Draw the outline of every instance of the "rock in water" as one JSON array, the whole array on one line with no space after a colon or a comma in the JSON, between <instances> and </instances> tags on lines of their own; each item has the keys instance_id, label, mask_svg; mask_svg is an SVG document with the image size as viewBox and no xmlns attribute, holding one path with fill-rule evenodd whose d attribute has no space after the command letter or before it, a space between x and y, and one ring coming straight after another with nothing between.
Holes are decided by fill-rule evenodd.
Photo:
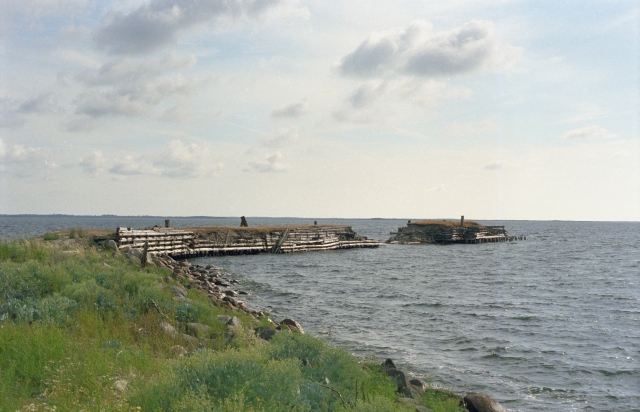
<instances>
[{"instance_id":1,"label":"rock in water","mask_svg":"<svg viewBox=\"0 0 640 412\"><path fill-rule=\"evenodd\" d=\"M304 332L302 326L296 321L292 319L286 318L280 322L280 326L281 328L285 327L289 330L292 331L300 332L298 333L304 334Z\"/></svg>"},{"instance_id":2,"label":"rock in water","mask_svg":"<svg viewBox=\"0 0 640 412\"><path fill-rule=\"evenodd\" d=\"M492 398L487 395L478 393L471 393L464 396L464 401L469 412L506 412L506 409L498 402Z\"/></svg>"}]
</instances>

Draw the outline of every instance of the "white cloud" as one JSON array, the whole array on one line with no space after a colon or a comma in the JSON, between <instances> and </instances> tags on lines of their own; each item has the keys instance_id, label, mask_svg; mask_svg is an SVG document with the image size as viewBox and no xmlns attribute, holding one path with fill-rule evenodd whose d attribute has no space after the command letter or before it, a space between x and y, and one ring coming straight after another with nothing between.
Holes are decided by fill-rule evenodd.
<instances>
[{"instance_id":1,"label":"white cloud","mask_svg":"<svg viewBox=\"0 0 640 412\"><path fill-rule=\"evenodd\" d=\"M561 138L570 139L607 139L612 138L617 136L606 129L602 127L593 125L592 126L588 126L571 130L563 134Z\"/></svg>"},{"instance_id":2,"label":"white cloud","mask_svg":"<svg viewBox=\"0 0 640 412\"><path fill-rule=\"evenodd\" d=\"M93 177L99 172L103 170L106 164L106 161L101 151L93 151L91 154L83 158L79 161L79 165L88 175Z\"/></svg>"},{"instance_id":3,"label":"white cloud","mask_svg":"<svg viewBox=\"0 0 640 412\"><path fill-rule=\"evenodd\" d=\"M279 152L275 152L275 153L267 155L262 159L255 161L249 162L248 166L243 169L243 171L248 172L258 172L262 173L275 172L282 172L287 170L288 166L280 161L284 156Z\"/></svg>"},{"instance_id":4,"label":"white cloud","mask_svg":"<svg viewBox=\"0 0 640 412\"><path fill-rule=\"evenodd\" d=\"M216 171L222 169L222 163L215 163L210 161L210 154L208 150L194 143L185 146L180 140L173 140L159 153L153 161L153 165L159 170L161 175L171 177L191 178L202 176L207 176Z\"/></svg>"},{"instance_id":5,"label":"white cloud","mask_svg":"<svg viewBox=\"0 0 640 412\"><path fill-rule=\"evenodd\" d=\"M296 142L299 138L298 128L294 127L289 128L282 128L274 132L259 138L259 145L263 147L272 148L279 148L284 147Z\"/></svg>"},{"instance_id":6,"label":"white cloud","mask_svg":"<svg viewBox=\"0 0 640 412\"><path fill-rule=\"evenodd\" d=\"M7 98L0 98L0 127L15 128L22 126L26 123L26 118L22 114L18 112L19 104L16 100Z\"/></svg>"},{"instance_id":7,"label":"white cloud","mask_svg":"<svg viewBox=\"0 0 640 412\"><path fill-rule=\"evenodd\" d=\"M50 92L44 92L34 98L24 101L18 108L19 113L29 114L33 113L37 114L54 113L60 111L55 94Z\"/></svg>"},{"instance_id":8,"label":"white cloud","mask_svg":"<svg viewBox=\"0 0 640 412\"><path fill-rule=\"evenodd\" d=\"M142 59L124 58L112 61L103 65L96 71L87 70L77 77L85 86L85 90L76 99L77 106L75 112L76 116L83 115L95 118L106 116L125 116L132 117L150 114L162 102L175 97L189 95L206 81L187 76L180 72L188 70L196 64L196 59L193 55L181 57L174 53L170 53L159 59ZM72 131L78 129L82 130L85 122L71 119L66 129Z\"/></svg>"},{"instance_id":9,"label":"white cloud","mask_svg":"<svg viewBox=\"0 0 640 412\"><path fill-rule=\"evenodd\" d=\"M173 1L159 0L152 0L128 14L120 12L113 12L107 15L103 20L102 26L95 32L94 39L99 48L104 49L113 54L145 54L175 43L180 32L205 24L215 24L224 21L235 21L248 20L260 18L268 11L284 3L280 0L177 0Z\"/></svg>"},{"instance_id":10,"label":"white cloud","mask_svg":"<svg viewBox=\"0 0 640 412\"><path fill-rule=\"evenodd\" d=\"M121 159L117 161L113 166L109 168L109 172L116 175L127 176L141 175L147 173L152 173L153 169L148 165L143 157L135 157L131 155L128 155Z\"/></svg>"},{"instance_id":11,"label":"white cloud","mask_svg":"<svg viewBox=\"0 0 640 412\"><path fill-rule=\"evenodd\" d=\"M207 177L223 168L222 163L214 161L209 149L195 143L185 144L180 140L172 140L160 151L153 153L134 155L128 155L115 162L108 170L112 174L120 176L151 175L175 178L188 178Z\"/></svg>"},{"instance_id":12,"label":"white cloud","mask_svg":"<svg viewBox=\"0 0 640 412\"><path fill-rule=\"evenodd\" d=\"M371 81L363 84L351 93L348 99L351 105L355 109L361 109L368 106L378 98L384 94L386 86L385 82L379 81Z\"/></svg>"},{"instance_id":13,"label":"white cloud","mask_svg":"<svg viewBox=\"0 0 640 412\"><path fill-rule=\"evenodd\" d=\"M461 124L455 122L448 125L446 129L448 133L458 135L489 132L497 131L499 127L496 123L491 120L487 119L481 121Z\"/></svg>"},{"instance_id":14,"label":"white cloud","mask_svg":"<svg viewBox=\"0 0 640 412\"><path fill-rule=\"evenodd\" d=\"M299 117L302 115L307 113L309 106L307 100L302 100L302 101L285 106L278 109L272 112L272 117L279 118L284 118Z\"/></svg>"},{"instance_id":15,"label":"white cloud","mask_svg":"<svg viewBox=\"0 0 640 412\"><path fill-rule=\"evenodd\" d=\"M449 76L484 70L492 70L510 67L521 54L521 49L499 41L492 22L473 20L455 29L449 31L433 32L431 24L423 21L415 21L408 28L371 36L355 50L343 58L339 67L342 74L346 76L364 77L398 75L413 75L423 77Z\"/></svg>"},{"instance_id":16,"label":"white cloud","mask_svg":"<svg viewBox=\"0 0 640 412\"><path fill-rule=\"evenodd\" d=\"M2 171L10 173L17 177L23 178L35 176L56 168L59 166L53 161L49 152L42 148L26 147L22 145L15 145L9 149L6 149L3 143L1 148L3 163Z\"/></svg>"}]
</instances>

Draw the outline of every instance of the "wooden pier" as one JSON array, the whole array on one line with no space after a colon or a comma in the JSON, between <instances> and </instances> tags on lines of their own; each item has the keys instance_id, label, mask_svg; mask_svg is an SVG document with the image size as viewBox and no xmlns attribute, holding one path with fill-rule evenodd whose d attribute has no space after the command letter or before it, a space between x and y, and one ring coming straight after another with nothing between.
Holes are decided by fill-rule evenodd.
<instances>
[{"instance_id":1,"label":"wooden pier","mask_svg":"<svg viewBox=\"0 0 640 412\"><path fill-rule=\"evenodd\" d=\"M392 244L439 244L443 245L460 243L465 244L474 244L504 242L526 240L526 236L510 236L506 231L504 226L486 226L470 221L465 222L463 216L459 222L451 221L424 220L413 222L409 221L406 227L399 228L397 232L390 233L395 236L386 241Z\"/></svg>"},{"instance_id":2,"label":"wooden pier","mask_svg":"<svg viewBox=\"0 0 640 412\"><path fill-rule=\"evenodd\" d=\"M228 255L242 255L264 253L289 253L307 251L323 251L341 249L378 247L385 244L356 234L349 225L301 225L299 226L264 227L214 227L181 229L156 227L144 229L118 228L114 238L120 250L141 249L147 244L148 252L158 255L168 255L175 258Z\"/></svg>"}]
</instances>

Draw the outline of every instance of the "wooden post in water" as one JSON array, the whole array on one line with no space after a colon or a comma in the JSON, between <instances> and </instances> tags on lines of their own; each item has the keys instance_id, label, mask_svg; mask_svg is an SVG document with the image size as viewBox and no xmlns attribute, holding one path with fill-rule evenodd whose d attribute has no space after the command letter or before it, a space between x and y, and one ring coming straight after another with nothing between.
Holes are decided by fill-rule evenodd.
<instances>
[{"instance_id":1,"label":"wooden post in water","mask_svg":"<svg viewBox=\"0 0 640 412\"><path fill-rule=\"evenodd\" d=\"M246 219L245 216L241 216L241 222L240 226L243 227L248 227L248 224Z\"/></svg>"},{"instance_id":2,"label":"wooden post in water","mask_svg":"<svg viewBox=\"0 0 640 412\"><path fill-rule=\"evenodd\" d=\"M165 228L170 228L170 221L169 219L165 219Z\"/></svg>"},{"instance_id":3,"label":"wooden post in water","mask_svg":"<svg viewBox=\"0 0 640 412\"><path fill-rule=\"evenodd\" d=\"M461 216L461 225L459 226L464 227L464 216Z\"/></svg>"}]
</instances>

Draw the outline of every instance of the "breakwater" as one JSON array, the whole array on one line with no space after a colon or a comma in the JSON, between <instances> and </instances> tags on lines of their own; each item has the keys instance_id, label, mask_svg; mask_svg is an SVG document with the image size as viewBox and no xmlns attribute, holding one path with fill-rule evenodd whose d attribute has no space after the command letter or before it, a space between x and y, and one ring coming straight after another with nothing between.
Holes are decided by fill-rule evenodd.
<instances>
[{"instance_id":1,"label":"breakwater","mask_svg":"<svg viewBox=\"0 0 640 412\"><path fill-rule=\"evenodd\" d=\"M463 216L460 223L444 220L440 221L436 220L421 220L414 222L409 221L406 227L398 228L398 232L390 232L393 236L386 242L393 244L454 244L458 243L467 244L495 243L509 241L526 240L525 236L510 236L507 232L504 226L486 226L470 221L465 222Z\"/></svg>"},{"instance_id":2,"label":"breakwater","mask_svg":"<svg viewBox=\"0 0 640 412\"><path fill-rule=\"evenodd\" d=\"M115 234L96 238L100 242L114 240L120 250L139 249L146 247L149 253L160 255L168 255L174 258L183 258L228 255L242 255L264 253L288 253L308 251L321 251L357 248L375 248L384 244L357 234L349 225L297 225L291 226L225 227L207 227L180 229L156 227L144 229L135 229L123 227L118 228Z\"/></svg>"}]
</instances>

